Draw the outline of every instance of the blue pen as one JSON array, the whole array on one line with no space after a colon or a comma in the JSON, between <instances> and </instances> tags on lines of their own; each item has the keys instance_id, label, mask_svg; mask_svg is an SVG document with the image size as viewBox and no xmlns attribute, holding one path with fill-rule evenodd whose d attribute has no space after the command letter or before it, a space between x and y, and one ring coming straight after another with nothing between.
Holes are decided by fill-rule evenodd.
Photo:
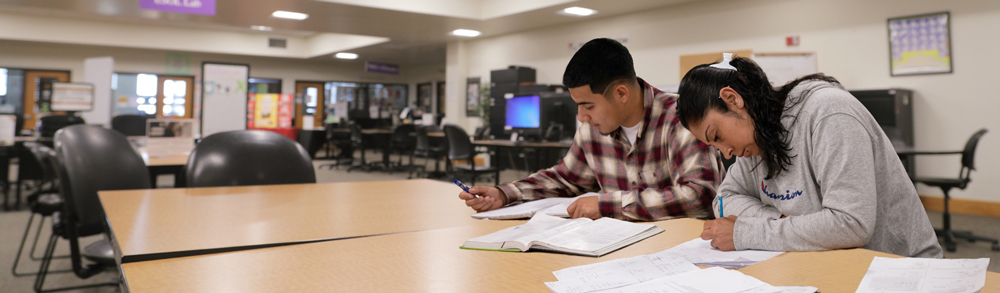
<instances>
[{"instance_id":1,"label":"blue pen","mask_svg":"<svg viewBox=\"0 0 1000 293\"><path fill-rule=\"evenodd\" d=\"M469 187L465 185L457 179L453 179L453 182L458 186L464 190L466 192L471 194L471 192L469 192ZM479 198L480 197L476 194L472 194L477 198Z\"/></svg>"},{"instance_id":2,"label":"blue pen","mask_svg":"<svg viewBox=\"0 0 1000 293\"><path fill-rule=\"evenodd\" d=\"M720 197L718 197L720 204L720 214L719 218L720 218L724 217L723 210L723 199Z\"/></svg>"}]
</instances>

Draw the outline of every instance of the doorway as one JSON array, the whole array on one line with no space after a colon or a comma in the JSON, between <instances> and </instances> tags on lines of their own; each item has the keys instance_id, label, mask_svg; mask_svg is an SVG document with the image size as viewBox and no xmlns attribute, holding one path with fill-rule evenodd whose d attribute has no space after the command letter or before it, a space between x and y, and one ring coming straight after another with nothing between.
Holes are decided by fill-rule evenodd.
<instances>
[{"instance_id":1,"label":"doorway","mask_svg":"<svg viewBox=\"0 0 1000 293\"><path fill-rule=\"evenodd\" d=\"M309 115L313 116L313 126L318 127L323 126L325 97L325 82L314 82L296 81L296 97L302 97L301 104L296 98L294 121L293 126L303 128L303 117Z\"/></svg>"}]
</instances>

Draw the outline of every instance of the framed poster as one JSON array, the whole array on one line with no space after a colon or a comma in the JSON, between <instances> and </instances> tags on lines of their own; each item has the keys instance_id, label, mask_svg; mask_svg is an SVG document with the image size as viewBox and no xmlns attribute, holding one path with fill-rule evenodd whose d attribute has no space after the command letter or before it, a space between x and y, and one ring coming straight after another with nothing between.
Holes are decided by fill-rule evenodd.
<instances>
[{"instance_id":1,"label":"framed poster","mask_svg":"<svg viewBox=\"0 0 1000 293\"><path fill-rule=\"evenodd\" d=\"M244 130L247 126L247 92L249 65L243 64L236 64L204 62L202 66L202 81L201 134L206 137L215 133L236 130Z\"/></svg>"},{"instance_id":2,"label":"framed poster","mask_svg":"<svg viewBox=\"0 0 1000 293\"><path fill-rule=\"evenodd\" d=\"M475 77L467 79L466 94L466 117L479 117L479 95L480 77Z\"/></svg>"},{"instance_id":3,"label":"framed poster","mask_svg":"<svg viewBox=\"0 0 1000 293\"><path fill-rule=\"evenodd\" d=\"M890 70L891 76L948 73L952 72L950 41L950 13L946 11L935 13L893 18L888 19L887 27L889 36Z\"/></svg>"}]
</instances>

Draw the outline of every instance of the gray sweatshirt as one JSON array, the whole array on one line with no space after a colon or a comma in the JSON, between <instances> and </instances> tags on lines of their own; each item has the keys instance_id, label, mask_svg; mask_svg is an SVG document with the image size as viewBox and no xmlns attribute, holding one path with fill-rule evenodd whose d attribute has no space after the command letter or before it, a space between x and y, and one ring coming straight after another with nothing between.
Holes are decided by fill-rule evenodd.
<instances>
[{"instance_id":1,"label":"gray sweatshirt","mask_svg":"<svg viewBox=\"0 0 1000 293\"><path fill-rule=\"evenodd\" d=\"M761 157L738 158L719 188L724 215L738 215L734 232L735 249L753 249L779 251L808 251L858 247L905 256L941 258L943 252L918 196L889 140L874 119L859 101L837 84L814 80L802 82L791 91L786 104L796 103L783 112L782 124L788 129L791 163L787 170L766 181L766 166L757 164ZM719 198L713 204L715 215L719 215Z\"/></svg>"}]
</instances>

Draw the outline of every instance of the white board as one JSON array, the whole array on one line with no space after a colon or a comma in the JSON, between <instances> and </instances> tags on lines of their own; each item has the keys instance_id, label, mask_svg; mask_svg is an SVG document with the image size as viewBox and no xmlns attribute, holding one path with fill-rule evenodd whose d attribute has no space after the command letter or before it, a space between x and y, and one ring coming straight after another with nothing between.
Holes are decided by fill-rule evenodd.
<instances>
[{"instance_id":1,"label":"white board","mask_svg":"<svg viewBox=\"0 0 1000 293\"><path fill-rule=\"evenodd\" d=\"M818 72L817 67L816 55L813 53L753 53L752 58L764 71L773 86L781 86L801 76L812 74Z\"/></svg>"},{"instance_id":2,"label":"white board","mask_svg":"<svg viewBox=\"0 0 1000 293\"><path fill-rule=\"evenodd\" d=\"M202 64L202 78L203 82L202 91L201 134L203 138L216 133L246 129L247 123L247 87L249 71L249 65L212 63L207 62Z\"/></svg>"}]
</instances>

